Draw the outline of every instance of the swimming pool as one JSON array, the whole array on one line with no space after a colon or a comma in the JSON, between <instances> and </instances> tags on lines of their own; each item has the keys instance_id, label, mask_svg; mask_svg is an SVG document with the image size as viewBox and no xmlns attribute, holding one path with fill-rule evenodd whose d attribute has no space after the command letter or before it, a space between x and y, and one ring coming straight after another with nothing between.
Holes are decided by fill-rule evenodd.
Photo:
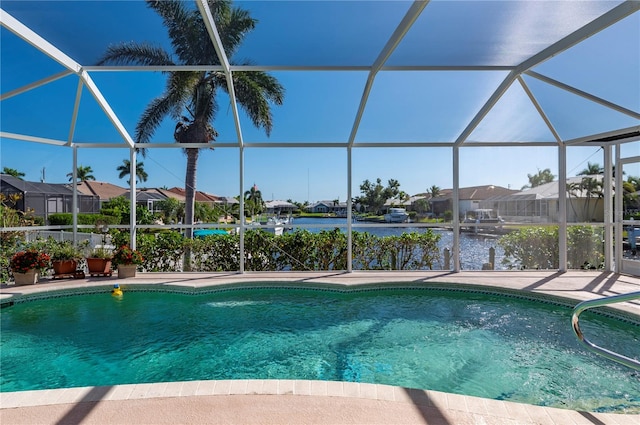
<instances>
[{"instance_id":1,"label":"swimming pool","mask_svg":"<svg viewBox=\"0 0 640 425\"><path fill-rule=\"evenodd\" d=\"M126 292L121 300L106 293L72 296L16 304L1 311L1 391L152 382L215 379L311 379L379 383L581 410L640 413L640 377L633 371L591 354L579 346L570 328L571 309L554 304L479 292L414 289L343 290L281 289L241 289L198 295L150 292ZM640 358L640 326L585 312L581 324L593 341L606 341L607 346L629 356Z\"/></svg>"}]
</instances>

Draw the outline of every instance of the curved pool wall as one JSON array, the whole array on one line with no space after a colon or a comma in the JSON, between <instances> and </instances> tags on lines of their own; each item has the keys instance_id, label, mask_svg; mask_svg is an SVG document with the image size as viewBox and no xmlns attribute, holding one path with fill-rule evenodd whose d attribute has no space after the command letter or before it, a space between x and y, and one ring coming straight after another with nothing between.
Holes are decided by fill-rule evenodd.
<instances>
[{"instance_id":1,"label":"curved pool wall","mask_svg":"<svg viewBox=\"0 0 640 425\"><path fill-rule=\"evenodd\" d=\"M274 289L300 289L330 292L366 292L398 289L452 291L505 296L546 303L566 307L572 307L585 298L601 297L606 292L630 292L637 289L640 280L633 278L628 282L617 282L615 277L606 281L594 274L579 276L583 282L569 282L559 285L548 284L564 276L555 274L551 276L547 273L545 278L536 273L533 279L537 284L514 285L519 289L504 286L504 281L496 286L477 283L448 281L442 282L437 280L452 279L451 275L445 276L415 279L415 274L407 281L398 281L397 277L378 275L377 279L369 277L370 282L336 282L337 275L318 274L314 276L306 275L293 281L283 282L281 275L277 280L261 277L244 276L239 282L236 275L228 279L236 281L229 284L223 276L195 276L177 278L168 276L164 278L158 275L145 279L145 284L136 280L95 280L51 285L37 285L33 287L3 287L1 294L3 307L18 303L39 299L47 299L85 294L106 293L110 292L114 283L119 283L125 291L146 292L162 292L186 294L200 294L269 288ZM595 313L631 323L640 326L640 309L637 304L622 306L599 308ZM468 277L458 276L458 280L475 280Z\"/></svg>"}]
</instances>

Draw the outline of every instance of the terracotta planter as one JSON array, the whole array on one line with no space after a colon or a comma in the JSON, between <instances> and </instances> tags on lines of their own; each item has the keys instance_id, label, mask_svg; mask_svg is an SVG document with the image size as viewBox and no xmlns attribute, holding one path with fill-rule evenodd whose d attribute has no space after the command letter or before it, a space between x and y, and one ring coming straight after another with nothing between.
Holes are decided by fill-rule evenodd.
<instances>
[{"instance_id":1,"label":"terracotta planter","mask_svg":"<svg viewBox=\"0 0 640 425\"><path fill-rule=\"evenodd\" d=\"M95 258L86 258L88 270L90 274L111 275L111 263L112 263L111 259Z\"/></svg>"},{"instance_id":2,"label":"terracotta planter","mask_svg":"<svg viewBox=\"0 0 640 425\"><path fill-rule=\"evenodd\" d=\"M39 277L39 271L35 269L31 269L26 273L19 273L15 272L14 275L15 285L26 285L37 284Z\"/></svg>"},{"instance_id":3,"label":"terracotta planter","mask_svg":"<svg viewBox=\"0 0 640 425\"><path fill-rule=\"evenodd\" d=\"M74 274L76 270L77 266L77 260L58 260L56 261L52 261L52 265L54 270L54 274L59 275L63 275Z\"/></svg>"},{"instance_id":4,"label":"terracotta planter","mask_svg":"<svg viewBox=\"0 0 640 425\"><path fill-rule=\"evenodd\" d=\"M120 279L127 278L131 278L136 276L136 271L137 265L133 264L134 265L124 265L120 264L122 265L118 265L118 278Z\"/></svg>"}]
</instances>

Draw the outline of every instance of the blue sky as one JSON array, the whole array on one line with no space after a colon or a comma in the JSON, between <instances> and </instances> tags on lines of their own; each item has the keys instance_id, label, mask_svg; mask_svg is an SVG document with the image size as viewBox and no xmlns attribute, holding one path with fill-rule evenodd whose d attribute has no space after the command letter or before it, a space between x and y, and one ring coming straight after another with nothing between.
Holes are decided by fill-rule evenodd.
<instances>
[{"instance_id":1,"label":"blue sky","mask_svg":"<svg viewBox=\"0 0 640 425\"><path fill-rule=\"evenodd\" d=\"M410 3L406 2L339 2L287 2L241 2L260 22L236 56L264 65L371 65ZM423 71L379 71L374 83L355 142L450 142L456 139L505 76L507 72ZM496 2L487 10L468 2L459 25L466 25L467 32L438 24L440 17L455 12L456 3L432 2L390 58L389 64L455 64L463 58L476 64L521 62L523 54L536 53L551 33L535 34L536 26L512 26L518 12L534 16L541 11L525 2L521 9L509 2ZM201 152L196 188L218 195L234 196L256 183L266 199L292 199L296 201L347 199L347 149L327 148L266 148L245 148L244 187L239 187L239 150L233 147ZM286 88L285 105L273 108L274 128L270 137L253 128L242 113L241 118L245 143L347 142L368 74L361 70L343 71L271 71ZM108 44L126 40L150 40L166 46L166 36L158 19L139 2L3 2L2 8L54 43L81 64L93 64ZM639 12L536 67L535 71L640 113L640 13ZM452 187L452 149L443 147L353 148L352 190L355 197L363 180L396 179L407 194L421 193L431 186ZM74 75L1 102L1 131L67 140L78 80ZM460 151L460 186L493 184L518 189L528 183L527 175L548 168L558 175L557 149L550 147L463 147ZM570 139L640 124L636 120L525 75L524 79L562 137ZM520 85L515 83L468 139L483 142L552 141L551 134ZM158 73L95 72L90 74L131 136L143 107L163 90L163 76ZM27 180L40 180L44 168L47 182L64 183L72 167L72 149L0 138L0 165L24 172ZM61 71L60 67L3 28L0 76L2 94ZM184 186L185 157L179 149L150 149L142 160L150 179L140 186ZM115 144L122 140L85 88L73 141ZM128 149L79 149L78 164L91 167L97 180L126 186L126 179L119 180L116 168L129 158ZM603 164L602 151L596 147L569 147L567 151L567 175L579 173L589 162ZM228 97L221 92L215 125L220 143L237 143ZM510 44L483 51L483 43L496 42L491 37L504 30L515 31ZM167 121L158 129L153 142L172 143L173 122ZM435 37L449 39L449 45L428 50L415 45ZM587 9L583 16L567 9L576 28L589 21ZM640 142L623 146L623 156L640 155ZM617 2L587 2L588 8L609 8ZM559 26L541 14L539 25ZM635 165L626 174L640 175ZM492 33L477 22L492 26ZM536 35L534 44L525 40ZM144 12L144 21L135 17ZM476 40L479 47L469 50Z\"/></svg>"}]
</instances>

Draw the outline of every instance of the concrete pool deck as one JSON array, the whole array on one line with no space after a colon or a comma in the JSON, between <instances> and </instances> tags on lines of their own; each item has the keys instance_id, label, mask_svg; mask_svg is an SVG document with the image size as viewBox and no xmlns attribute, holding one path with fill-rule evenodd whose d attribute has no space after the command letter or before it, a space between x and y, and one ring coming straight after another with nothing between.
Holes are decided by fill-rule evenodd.
<instances>
[{"instance_id":1,"label":"concrete pool deck","mask_svg":"<svg viewBox=\"0 0 640 425\"><path fill-rule=\"evenodd\" d=\"M238 424L372 424L376 423L419 424L640 424L640 414L613 414L581 412L458 395L433 391L412 390L384 385L315 381L271 380L246 380L242 381L195 381L0 393L0 423L5 424ZM421 272L342 272L236 273L139 273L134 279L94 278L71 280L47 280L32 286L3 285L0 291L0 302L7 303L12 297L33 296L49 291L107 288L118 282L126 291L127 285L146 285L169 288L173 286L196 289L230 284L241 285L254 283L304 285L334 284L339 287L352 288L362 285L403 283L413 286L424 285L457 284L520 291L565 298L574 302L640 291L640 278L617 274L586 271L572 271L565 273L542 271L506 271L449 273L438 271ZM616 309L640 317L640 300L613 305Z\"/></svg>"}]
</instances>

